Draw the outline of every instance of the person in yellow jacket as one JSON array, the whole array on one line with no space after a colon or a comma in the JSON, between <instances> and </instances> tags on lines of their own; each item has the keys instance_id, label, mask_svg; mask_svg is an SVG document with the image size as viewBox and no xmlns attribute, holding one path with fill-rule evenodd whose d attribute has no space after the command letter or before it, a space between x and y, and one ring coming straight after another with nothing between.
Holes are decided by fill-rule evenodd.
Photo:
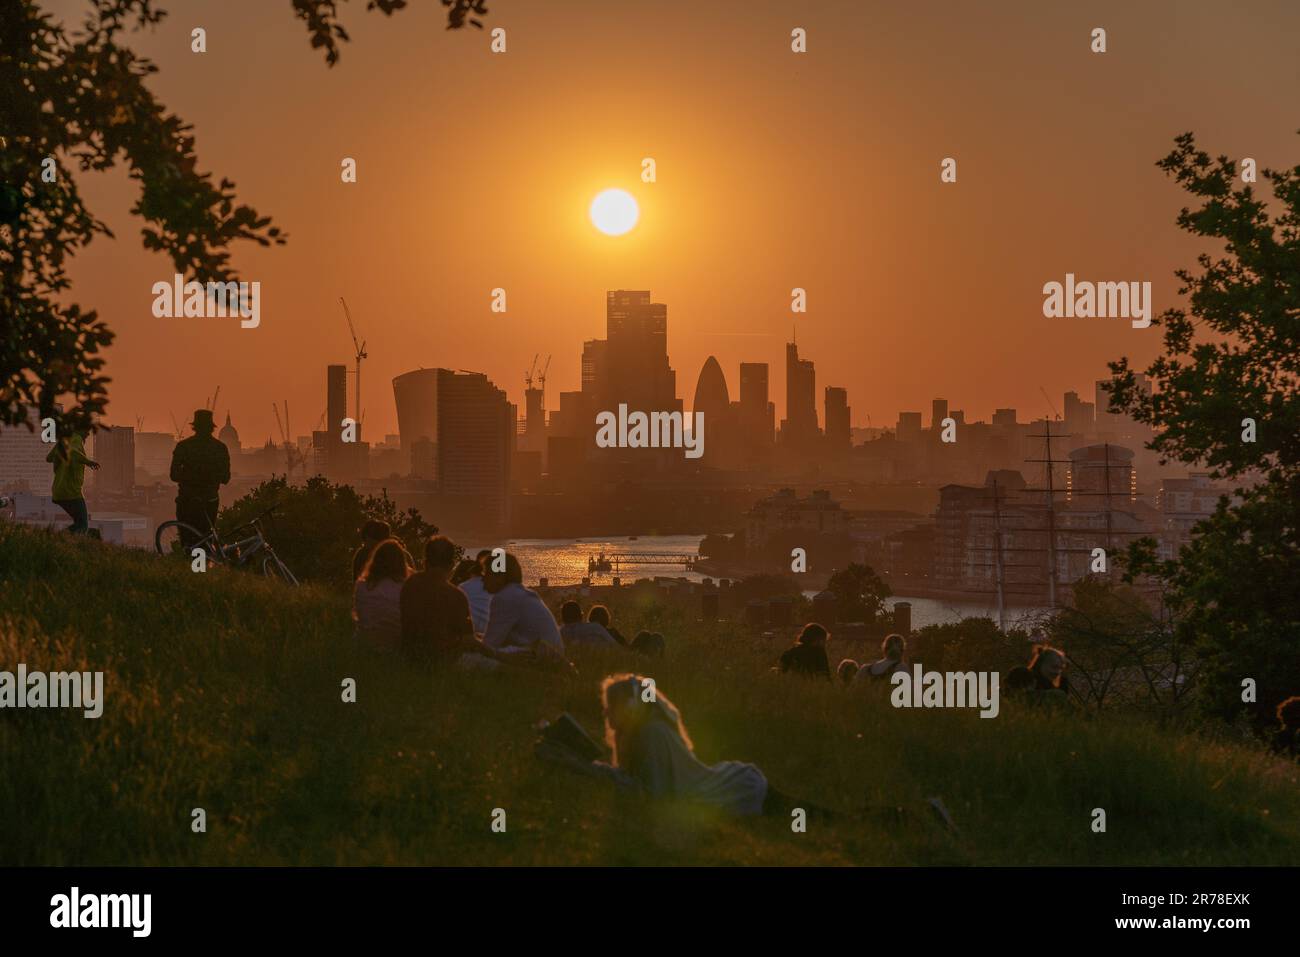
<instances>
[{"instance_id":1,"label":"person in yellow jacket","mask_svg":"<svg viewBox=\"0 0 1300 957\"><path fill-rule=\"evenodd\" d=\"M83 494L84 473L86 466L97 471L100 465L86 455L84 447L85 434L75 432L69 437L61 437L45 459L53 465L54 473L52 492L53 502L65 511L73 521L68 531L74 534L85 534L88 530L88 510Z\"/></svg>"}]
</instances>

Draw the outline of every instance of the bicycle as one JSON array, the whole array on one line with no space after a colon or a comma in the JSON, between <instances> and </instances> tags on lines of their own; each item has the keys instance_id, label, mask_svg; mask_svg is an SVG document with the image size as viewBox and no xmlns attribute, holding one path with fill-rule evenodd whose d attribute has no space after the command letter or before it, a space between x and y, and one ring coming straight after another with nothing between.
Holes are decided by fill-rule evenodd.
<instances>
[{"instance_id":1,"label":"bicycle","mask_svg":"<svg viewBox=\"0 0 1300 957\"><path fill-rule=\"evenodd\" d=\"M275 511L276 506L272 506L248 521L232 530L232 536L251 528L253 534L229 544L223 544L214 526L206 533L178 520L172 520L159 524L155 534L155 547L159 555L184 555L189 558L193 548L202 548L211 562L228 564L234 567L259 567L263 575L296 586L301 583L276 553L266 537L261 524L262 519ZM187 550L182 543L187 539L193 543Z\"/></svg>"}]
</instances>

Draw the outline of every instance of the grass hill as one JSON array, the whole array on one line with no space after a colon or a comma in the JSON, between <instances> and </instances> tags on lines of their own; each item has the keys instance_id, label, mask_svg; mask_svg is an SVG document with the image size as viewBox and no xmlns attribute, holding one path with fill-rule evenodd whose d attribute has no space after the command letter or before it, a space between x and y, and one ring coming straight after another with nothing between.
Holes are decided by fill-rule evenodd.
<instances>
[{"instance_id":1,"label":"grass hill","mask_svg":"<svg viewBox=\"0 0 1300 957\"><path fill-rule=\"evenodd\" d=\"M533 757L534 723L566 709L599 734L598 679L632 664L616 658L578 658L579 675L433 675L352 649L347 597L219 570L202 575L151 554L0 524L0 669L105 671L105 713L93 721L72 710L0 710L0 865L534 864L1035 864L1296 864L1300 857L1300 770L1251 744L1169 729L1126 715L1091 717L1020 711L1004 700L1000 717L982 720L973 712L894 710L885 698L769 673L777 649L723 626L686 625L653 606L614 609L625 633L653 624L670 642L667 659L643 668L681 708L701 758L753 760L785 792L847 813L796 835L784 820L727 820L693 809L619 796L603 784L542 765ZM941 796L960 831L948 833L925 803ZM358 702L342 703L341 681L356 678ZM206 809L208 832L192 833L191 810ZM494 807L506 809L506 833L489 828ZM1091 812L1107 811L1107 833L1092 833Z\"/></svg>"}]
</instances>

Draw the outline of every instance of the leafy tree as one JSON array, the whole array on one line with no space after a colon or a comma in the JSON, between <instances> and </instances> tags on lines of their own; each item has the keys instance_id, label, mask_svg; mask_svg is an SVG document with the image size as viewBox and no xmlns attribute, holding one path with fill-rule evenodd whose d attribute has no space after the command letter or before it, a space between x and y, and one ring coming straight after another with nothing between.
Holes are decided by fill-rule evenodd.
<instances>
[{"instance_id":1,"label":"leafy tree","mask_svg":"<svg viewBox=\"0 0 1300 957\"><path fill-rule=\"evenodd\" d=\"M59 421L61 430L92 427L107 405L103 352L114 336L95 311L64 300L70 288L66 263L97 236L112 238L112 232L85 207L71 171L101 172L124 164L141 191L132 213L143 220L143 247L166 253L177 271L199 282L237 281L227 248L237 239L264 245L285 243L285 235L252 207L238 203L232 181L199 171L192 128L166 109L145 84L158 67L123 43L124 32L152 27L166 16L155 0L86 0L86 15L79 30L71 32L33 0L0 0L0 317L0 426L26 423L28 406ZM312 45L324 49L326 62L333 66L348 35L337 19L338 0L292 0L292 12L306 23ZM468 14L486 12L481 0L444 0L450 29L478 22ZM368 0L366 8L390 15L408 4L406 0ZM62 400L68 405L60 416L53 407Z\"/></svg>"},{"instance_id":2,"label":"leafy tree","mask_svg":"<svg viewBox=\"0 0 1300 957\"><path fill-rule=\"evenodd\" d=\"M343 586L350 585L352 553L360 543L359 530L368 519L385 520L417 561L422 560L424 540L438 532L437 527L424 521L417 509L402 510L388 497L362 496L351 486L331 483L325 477L315 476L302 485L290 485L285 477L275 477L260 484L219 514L218 529L227 541L234 530L274 505L276 510L264 523L268 538L278 554L300 580Z\"/></svg>"},{"instance_id":3,"label":"leafy tree","mask_svg":"<svg viewBox=\"0 0 1300 957\"><path fill-rule=\"evenodd\" d=\"M892 593L890 589L868 565L852 563L845 568L834 573L828 582L827 590L835 594L838 601L838 614L842 621L861 621L871 624L887 614L884 602Z\"/></svg>"},{"instance_id":4,"label":"leafy tree","mask_svg":"<svg viewBox=\"0 0 1300 957\"><path fill-rule=\"evenodd\" d=\"M1026 632L1018 630L1003 633L990 618L967 618L957 622L924 626L908 639L907 659L911 662L923 664L927 670L952 671L996 671L1003 674L1011 668L1026 663L1031 646Z\"/></svg>"},{"instance_id":5,"label":"leafy tree","mask_svg":"<svg viewBox=\"0 0 1300 957\"><path fill-rule=\"evenodd\" d=\"M1227 156L1209 157L1187 133L1158 165L1199 201L1197 209L1183 208L1177 220L1183 230L1221 243L1222 254L1198 256L1198 270L1179 269L1180 295L1190 296L1189 309L1170 308L1154 321L1164 329L1162 354L1146 368L1154 389L1149 397L1139 388L1127 357L1110 364L1116 376L1110 395L1121 409L1158 430L1150 447L1168 457L1211 469L1214 476L1248 484L1234 504L1225 498L1174 562L1157 562L1147 545L1136 543L1130 548L1130 577L1145 572L1163 581L1182 637L1195 641L1202 666L1203 701L1211 712L1229 720L1244 715L1262 730L1279 700L1300 691L1300 480L1300 168L1259 171L1272 192L1271 201L1237 180L1236 166ZM1258 701L1243 701L1243 681L1257 683ZM1246 418L1255 422L1254 441L1248 441Z\"/></svg>"},{"instance_id":6,"label":"leafy tree","mask_svg":"<svg viewBox=\"0 0 1300 957\"><path fill-rule=\"evenodd\" d=\"M1148 602L1132 586L1115 584L1098 577L1089 577L1074 583L1071 603L1051 618L1046 629L1050 643L1063 649L1069 657L1072 689L1084 703L1098 709L1111 705L1127 704L1171 710L1183 704L1194 683L1198 665L1186 636L1172 626L1166 617L1153 612Z\"/></svg>"}]
</instances>

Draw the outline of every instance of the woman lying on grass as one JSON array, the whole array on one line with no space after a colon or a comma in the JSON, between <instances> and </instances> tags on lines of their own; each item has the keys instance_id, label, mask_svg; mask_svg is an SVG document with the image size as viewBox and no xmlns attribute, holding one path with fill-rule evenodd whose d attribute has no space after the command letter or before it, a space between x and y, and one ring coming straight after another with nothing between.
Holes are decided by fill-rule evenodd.
<instances>
[{"instance_id":1,"label":"woman lying on grass","mask_svg":"<svg viewBox=\"0 0 1300 957\"><path fill-rule=\"evenodd\" d=\"M612 763L585 760L571 750L548 743L539 746L538 756L589 775L613 780L620 788L645 793L655 798L673 798L707 804L737 815L768 815L789 819L793 810L801 807L810 819L832 817L829 811L789 798L771 786L758 766L731 760L707 766L697 758L678 709L651 681L638 675L622 674L606 677L601 685L606 741L612 752Z\"/></svg>"}]
</instances>

